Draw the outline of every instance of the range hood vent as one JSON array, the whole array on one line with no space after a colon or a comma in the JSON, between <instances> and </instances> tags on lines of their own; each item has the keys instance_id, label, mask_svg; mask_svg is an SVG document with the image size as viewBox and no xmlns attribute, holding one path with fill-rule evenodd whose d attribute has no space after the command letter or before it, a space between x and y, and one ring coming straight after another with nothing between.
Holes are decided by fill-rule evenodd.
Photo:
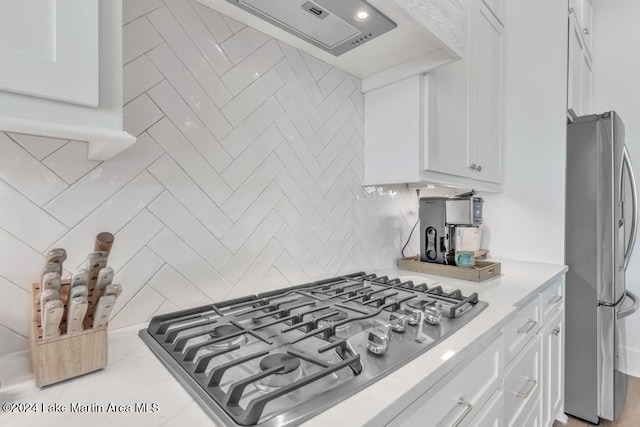
<instances>
[{"instance_id":1,"label":"range hood vent","mask_svg":"<svg viewBox=\"0 0 640 427\"><path fill-rule=\"evenodd\" d=\"M378 36L396 28L396 24L363 0L317 0L313 1L301 0L227 0L227 1L332 54L338 56Z\"/></svg>"}]
</instances>

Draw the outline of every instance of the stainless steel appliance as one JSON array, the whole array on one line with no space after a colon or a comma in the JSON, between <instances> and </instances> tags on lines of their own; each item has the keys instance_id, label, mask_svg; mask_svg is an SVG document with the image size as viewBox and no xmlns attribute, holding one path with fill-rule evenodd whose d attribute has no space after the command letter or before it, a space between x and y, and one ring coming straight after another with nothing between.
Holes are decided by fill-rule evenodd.
<instances>
[{"instance_id":1,"label":"stainless steel appliance","mask_svg":"<svg viewBox=\"0 0 640 427\"><path fill-rule=\"evenodd\" d=\"M463 326L488 306L487 302L479 301L476 293L465 297L459 290L448 291L444 288L362 273L344 276L153 317L148 328L140 331L139 335L163 363L215 421L223 425L294 426L359 391L415 358Z\"/></svg>"},{"instance_id":2,"label":"stainless steel appliance","mask_svg":"<svg viewBox=\"0 0 640 427\"><path fill-rule=\"evenodd\" d=\"M366 1L362 0L316 0L312 1L302 0L226 0L231 3L264 20L336 56L343 54L397 27L397 25Z\"/></svg>"},{"instance_id":3,"label":"stainless steel appliance","mask_svg":"<svg viewBox=\"0 0 640 427\"><path fill-rule=\"evenodd\" d=\"M638 307L637 297L625 288L625 272L634 246L637 228L637 196L635 179L631 162L624 143L625 133L622 121L614 111L602 114L580 117L568 126L566 178L566 215L565 258L568 269L566 287L566 325L565 412L597 424L600 418L616 420L626 396L627 378L620 370L620 341L623 336L621 319L635 312Z\"/></svg>"},{"instance_id":4,"label":"stainless steel appliance","mask_svg":"<svg viewBox=\"0 0 640 427\"><path fill-rule=\"evenodd\" d=\"M421 197L419 204L420 238L420 257L422 261L443 264L455 264L455 227L479 227L482 223L482 209L483 199L468 193L454 197Z\"/></svg>"}]
</instances>

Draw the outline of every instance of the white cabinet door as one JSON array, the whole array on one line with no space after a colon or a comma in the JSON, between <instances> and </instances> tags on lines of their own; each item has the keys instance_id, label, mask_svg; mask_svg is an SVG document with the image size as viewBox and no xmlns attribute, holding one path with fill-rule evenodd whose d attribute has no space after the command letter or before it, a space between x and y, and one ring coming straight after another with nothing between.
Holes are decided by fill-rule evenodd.
<instances>
[{"instance_id":1,"label":"white cabinet door","mask_svg":"<svg viewBox=\"0 0 640 427\"><path fill-rule=\"evenodd\" d=\"M99 72L98 67L98 0L3 0L0 4L0 54L3 58L0 62L0 90L94 107L98 105Z\"/></svg>"},{"instance_id":2,"label":"white cabinet door","mask_svg":"<svg viewBox=\"0 0 640 427\"><path fill-rule=\"evenodd\" d=\"M582 80L581 80L583 56L583 43L574 13L569 13L569 49L568 72L568 110L575 116L579 116L583 115L582 106Z\"/></svg>"},{"instance_id":3,"label":"white cabinet door","mask_svg":"<svg viewBox=\"0 0 640 427\"><path fill-rule=\"evenodd\" d=\"M502 166L502 112L503 98L502 90L503 70L503 28L483 2L478 2L477 8L474 12L473 29L474 36L472 64L471 68L472 90L470 101L471 133L470 137L473 150L474 178L480 180L498 183L502 182L503 171Z\"/></svg>"},{"instance_id":4,"label":"white cabinet door","mask_svg":"<svg viewBox=\"0 0 640 427\"><path fill-rule=\"evenodd\" d=\"M591 114L592 112L591 102L592 98L592 64L590 58L584 51L581 60L581 110L583 115Z\"/></svg>"},{"instance_id":5,"label":"white cabinet door","mask_svg":"<svg viewBox=\"0 0 640 427\"><path fill-rule=\"evenodd\" d=\"M542 409L542 425L548 427L552 425L562 405L563 388L564 340L564 311L557 313L554 317L541 332L542 338L543 352L542 356L543 360L542 364L543 370Z\"/></svg>"}]
</instances>

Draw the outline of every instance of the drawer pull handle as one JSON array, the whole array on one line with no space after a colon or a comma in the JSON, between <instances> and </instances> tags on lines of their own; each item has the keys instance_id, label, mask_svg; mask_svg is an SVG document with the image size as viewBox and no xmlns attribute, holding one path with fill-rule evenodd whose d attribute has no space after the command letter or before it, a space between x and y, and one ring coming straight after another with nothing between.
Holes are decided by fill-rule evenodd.
<instances>
[{"instance_id":1,"label":"drawer pull handle","mask_svg":"<svg viewBox=\"0 0 640 427\"><path fill-rule=\"evenodd\" d=\"M529 320L524 326L517 330L517 333L522 334L527 334L537 325L537 321L533 320Z\"/></svg>"},{"instance_id":2,"label":"drawer pull handle","mask_svg":"<svg viewBox=\"0 0 640 427\"><path fill-rule=\"evenodd\" d=\"M554 295L553 297L547 300L547 303L552 304L554 304L562 300L562 296L560 295Z\"/></svg>"},{"instance_id":3,"label":"drawer pull handle","mask_svg":"<svg viewBox=\"0 0 640 427\"><path fill-rule=\"evenodd\" d=\"M560 332L560 328L558 327L556 327L552 329L551 332L554 336L558 336Z\"/></svg>"},{"instance_id":4,"label":"drawer pull handle","mask_svg":"<svg viewBox=\"0 0 640 427\"><path fill-rule=\"evenodd\" d=\"M536 387L538 383L537 381L531 378L527 378L527 382L531 384L527 391L525 392L516 392L515 395L521 398L526 399L529 397Z\"/></svg>"},{"instance_id":5,"label":"drawer pull handle","mask_svg":"<svg viewBox=\"0 0 640 427\"><path fill-rule=\"evenodd\" d=\"M473 409L473 405L472 404L467 402L461 398L459 398L457 404L461 405L466 407L464 411L456 420L452 425L452 427L458 427L461 423L466 417Z\"/></svg>"}]
</instances>

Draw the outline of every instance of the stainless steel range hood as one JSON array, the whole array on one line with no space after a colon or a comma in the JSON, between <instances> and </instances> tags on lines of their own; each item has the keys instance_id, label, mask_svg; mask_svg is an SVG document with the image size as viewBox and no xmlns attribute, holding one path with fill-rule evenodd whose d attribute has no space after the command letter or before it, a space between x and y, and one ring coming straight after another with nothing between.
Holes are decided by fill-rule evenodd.
<instances>
[{"instance_id":1,"label":"stainless steel range hood","mask_svg":"<svg viewBox=\"0 0 640 427\"><path fill-rule=\"evenodd\" d=\"M396 24L364 0L316 0L312 1L302 0L227 0L227 1L332 54L338 56L367 42L378 36L396 28Z\"/></svg>"}]
</instances>

